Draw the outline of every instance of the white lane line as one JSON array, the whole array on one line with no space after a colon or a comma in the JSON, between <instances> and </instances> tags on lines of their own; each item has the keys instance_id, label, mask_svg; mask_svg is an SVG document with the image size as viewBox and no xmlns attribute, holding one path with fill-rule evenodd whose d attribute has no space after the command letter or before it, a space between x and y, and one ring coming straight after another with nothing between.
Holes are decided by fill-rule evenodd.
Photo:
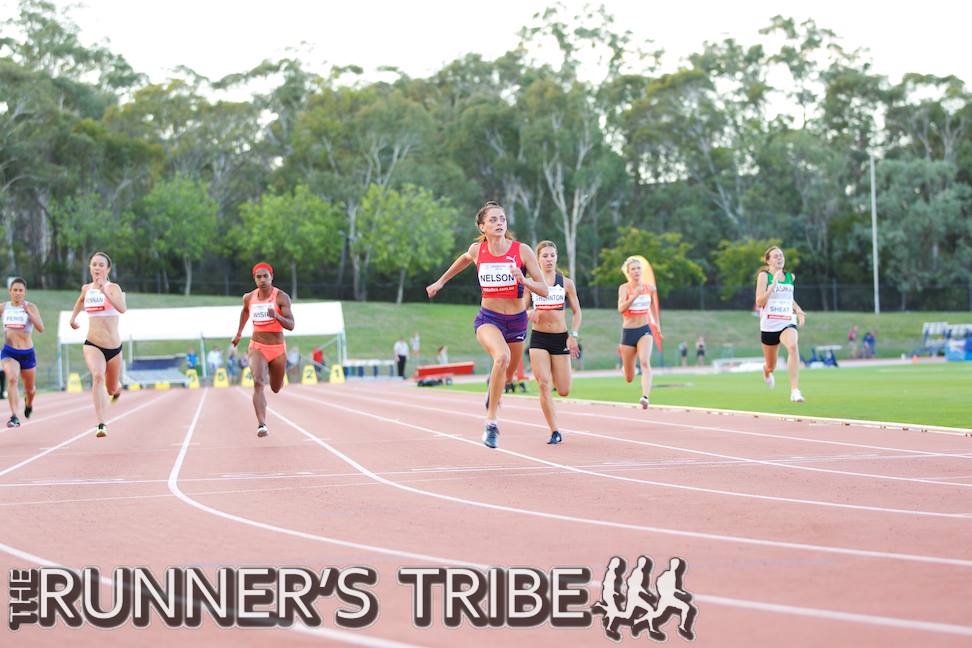
<instances>
[{"instance_id":1,"label":"white lane line","mask_svg":"<svg viewBox=\"0 0 972 648\"><path fill-rule=\"evenodd\" d=\"M89 410L93 407L90 403L86 405L74 407L56 412L39 418L33 418L22 422L20 426L15 428L4 428L0 429L0 434L4 434L11 435L31 426L35 426L42 423L59 418L63 416L85 410Z\"/></svg>"},{"instance_id":2,"label":"white lane line","mask_svg":"<svg viewBox=\"0 0 972 648\"><path fill-rule=\"evenodd\" d=\"M504 449L497 449L502 453L576 473L635 483L713 495L841 509L965 520L964 514L951 512L942 512L873 506L749 493L729 490L717 489L628 477L583 469ZM299 398L310 402L324 404L351 412L374 416L369 413L342 407L328 402L294 394L291 398ZM383 420L401 425L411 426L407 423L382 417ZM445 435L462 441L477 444L476 442L454 435ZM369 401L388 402L355 395L351 397ZM613 438L591 433L573 432L596 437ZM441 435L446 434L418 426L418 428ZM455 413L464 416L478 416L462 413ZM411 406L423 409L431 409L420 406ZM519 423L524 426L533 424ZM642 443L634 440L630 443ZM570 430L563 428L569 434ZM648 445L657 445L645 442Z\"/></svg>"},{"instance_id":3,"label":"white lane line","mask_svg":"<svg viewBox=\"0 0 972 648\"><path fill-rule=\"evenodd\" d=\"M169 491L183 502L208 514L257 528L304 539L327 543L348 548L360 549L386 555L412 559L439 564L463 564L455 559L412 552L373 545L353 542L272 525L222 511L201 503L183 493L178 484L180 472L202 411L207 391L204 393L187 432L182 446L170 472L167 482Z\"/></svg>"},{"instance_id":4,"label":"white lane line","mask_svg":"<svg viewBox=\"0 0 972 648\"><path fill-rule=\"evenodd\" d=\"M568 433L669 450L685 453L706 456L745 463L758 464L791 469L883 480L909 482L972 488L972 484L958 484L930 479L906 477L822 468L811 466L710 452L688 448L584 431L562 428L563 431ZM454 415L481 419L482 416L463 411L429 407L401 401L395 401L396 404L407 407L431 411L446 412ZM520 421L509 421L513 424L537 428L548 429L547 426ZM367 401L387 403L389 399L376 399L355 394L351 397ZM637 420L620 418L630 423L637 423ZM805 457L794 457L794 459L802 459ZM965 455L948 455L963 457Z\"/></svg>"},{"instance_id":5,"label":"white lane line","mask_svg":"<svg viewBox=\"0 0 972 648\"><path fill-rule=\"evenodd\" d=\"M97 428L92 427L62 442L5 469L0 472L0 477L6 475L63 447L93 433ZM167 394L161 397L149 400L124 413L112 418L107 421L107 423L113 423L122 419L144 408L154 404L166 398Z\"/></svg>"},{"instance_id":6,"label":"white lane line","mask_svg":"<svg viewBox=\"0 0 972 648\"><path fill-rule=\"evenodd\" d=\"M783 440L861 448L907 453L913 453L931 457L944 457L967 458L972 457L969 453L952 454L858 443L846 442L815 438L778 434L756 432L712 426L685 424L653 419L647 419L651 424L700 431L713 431L739 435L779 439ZM570 409L564 408L557 411L572 415L630 422L631 418L622 417L605 414L586 412L580 412ZM423 400L427 402L446 402L454 404L455 400L449 400L432 396L415 396L415 400ZM510 404L504 404L503 409L515 409L525 411L537 411L536 407L527 407ZM481 401L468 398L467 403L483 405ZM625 405L618 402L616 405Z\"/></svg>"},{"instance_id":7,"label":"white lane line","mask_svg":"<svg viewBox=\"0 0 972 648\"><path fill-rule=\"evenodd\" d=\"M964 559L859 549L834 546L778 541L740 536L683 530L626 523L538 511L467 499L406 486L384 478L368 469L327 443L317 439L318 444L368 477L397 489L432 498L494 510L568 522L722 542L854 556L966 567L972 567L972 560ZM366 411L349 408L324 401L306 398L298 395L290 395L297 398L362 416L451 438L459 442L471 444L482 450L481 443L421 426L398 421ZM276 411L270 410L279 418L309 438L318 438ZM563 467L562 465L506 451L509 454L552 466Z\"/></svg>"}]
</instances>

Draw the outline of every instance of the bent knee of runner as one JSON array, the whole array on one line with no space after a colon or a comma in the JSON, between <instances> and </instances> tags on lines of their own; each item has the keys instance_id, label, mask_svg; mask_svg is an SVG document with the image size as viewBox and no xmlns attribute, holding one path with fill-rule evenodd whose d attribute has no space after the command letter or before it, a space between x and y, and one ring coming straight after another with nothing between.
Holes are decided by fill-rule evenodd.
<instances>
[{"instance_id":1,"label":"bent knee of runner","mask_svg":"<svg viewBox=\"0 0 972 648\"><path fill-rule=\"evenodd\" d=\"M493 366L501 368L505 371L510 366L511 358L509 351L500 351L493 356Z\"/></svg>"},{"instance_id":2,"label":"bent knee of runner","mask_svg":"<svg viewBox=\"0 0 972 648\"><path fill-rule=\"evenodd\" d=\"M270 385L272 393L279 393L283 386L282 380L280 384L272 384Z\"/></svg>"}]
</instances>

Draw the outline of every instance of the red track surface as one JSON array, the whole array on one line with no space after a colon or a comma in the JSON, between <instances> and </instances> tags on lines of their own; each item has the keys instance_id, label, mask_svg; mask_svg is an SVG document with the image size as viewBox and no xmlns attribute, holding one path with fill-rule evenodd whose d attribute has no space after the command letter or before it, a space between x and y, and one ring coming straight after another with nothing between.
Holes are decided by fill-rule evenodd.
<instances>
[{"instance_id":1,"label":"red track surface","mask_svg":"<svg viewBox=\"0 0 972 648\"><path fill-rule=\"evenodd\" d=\"M972 439L958 436L602 405L562 403L558 406L566 443L552 448L535 399L507 399L502 409L500 449L491 451L481 445L482 401L475 395L374 384L288 388L271 398L271 437L258 440L248 394L240 389L129 393L113 409L109 437L97 440L91 431L90 396L44 395L30 424L0 434L0 569L50 564L75 567L149 566L158 573L168 566L371 566L379 571L380 619L365 630L341 630L333 622L334 600L317 600L325 623L319 630L218 628L208 620L198 629L169 630L156 620L149 629L40 628L0 629L0 645L142 645L176 641L183 645L394 645L609 645L597 616L591 628L480 629L443 627L438 607L432 628L416 629L411 622L411 590L395 581L401 566L587 566L598 582L611 555L624 556L630 567L641 553L654 558L656 576L673 555L687 560L684 587L695 595L697 646L972 646ZM677 617L667 623L668 644L690 645L675 632ZM6 581L0 602L7 613Z\"/></svg>"}]
</instances>

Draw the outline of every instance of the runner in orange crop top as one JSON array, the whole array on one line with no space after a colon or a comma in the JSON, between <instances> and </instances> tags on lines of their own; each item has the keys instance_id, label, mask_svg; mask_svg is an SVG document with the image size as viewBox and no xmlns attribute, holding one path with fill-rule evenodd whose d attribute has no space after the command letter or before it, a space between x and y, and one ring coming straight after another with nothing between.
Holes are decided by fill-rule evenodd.
<instances>
[{"instance_id":1,"label":"runner in orange crop top","mask_svg":"<svg viewBox=\"0 0 972 648\"><path fill-rule=\"evenodd\" d=\"M283 385L286 369L286 347L283 334L284 329L293 330L294 322L289 295L272 285L273 271L268 263L258 263L253 268L252 272L257 288L244 296L237 334L232 341L233 347L239 344L246 321L252 318L253 330L248 350L248 357L254 383L253 405L258 423L257 436L266 437L270 433L265 421L267 404L264 389L268 381L273 392L278 393Z\"/></svg>"}]
</instances>

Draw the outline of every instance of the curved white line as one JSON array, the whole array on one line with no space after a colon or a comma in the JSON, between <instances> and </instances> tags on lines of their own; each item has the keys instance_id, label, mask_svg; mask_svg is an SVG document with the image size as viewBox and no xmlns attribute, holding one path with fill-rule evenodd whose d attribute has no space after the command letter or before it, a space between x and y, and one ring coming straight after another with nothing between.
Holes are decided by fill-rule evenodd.
<instances>
[{"instance_id":1,"label":"curved white line","mask_svg":"<svg viewBox=\"0 0 972 648\"><path fill-rule=\"evenodd\" d=\"M92 427L64 441L3 470L0 473L0 477L4 476L14 471L23 466L33 462L92 433L96 430L96 427ZM165 398L168 395L149 400L124 413L112 418L107 421L107 423L113 423L126 417L146 407L156 403Z\"/></svg>"},{"instance_id":2,"label":"curved white line","mask_svg":"<svg viewBox=\"0 0 972 648\"><path fill-rule=\"evenodd\" d=\"M733 543L845 555L967 567L972 567L972 560L869 550L769 540L739 536L682 530L579 517L531 510L451 496L407 486L381 477L279 413L270 409L277 417L363 474L378 482L403 491L456 503L472 505L477 507L550 519L598 526ZM355 409L294 395L294 397L392 424L419 430L479 447L480 443L450 434ZM535 461L557 465L537 459Z\"/></svg>"},{"instance_id":3,"label":"curved white line","mask_svg":"<svg viewBox=\"0 0 972 648\"><path fill-rule=\"evenodd\" d=\"M816 506L852 510L954 519L970 520L965 513L951 513L850 504L834 502L758 494L701 487L629 477L579 468L555 462L513 451L499 448L499 452L530 461L558 468L566 471L621 481L714 495ZM312 399L299 395L291 395L291 397L328 405L356 413L363 412L323 401ZM479 446L477 442L459 436L417 427L420 429ZM383 418L384 420L402 425L411 425L400 421ZM359 396L352 397L367 400L377 400ZM426 409L421 406L410 406ZM476 416L463 414L463 416ZM443 411L440 407L437 411Z\"/></svg>"}]
</instances>

